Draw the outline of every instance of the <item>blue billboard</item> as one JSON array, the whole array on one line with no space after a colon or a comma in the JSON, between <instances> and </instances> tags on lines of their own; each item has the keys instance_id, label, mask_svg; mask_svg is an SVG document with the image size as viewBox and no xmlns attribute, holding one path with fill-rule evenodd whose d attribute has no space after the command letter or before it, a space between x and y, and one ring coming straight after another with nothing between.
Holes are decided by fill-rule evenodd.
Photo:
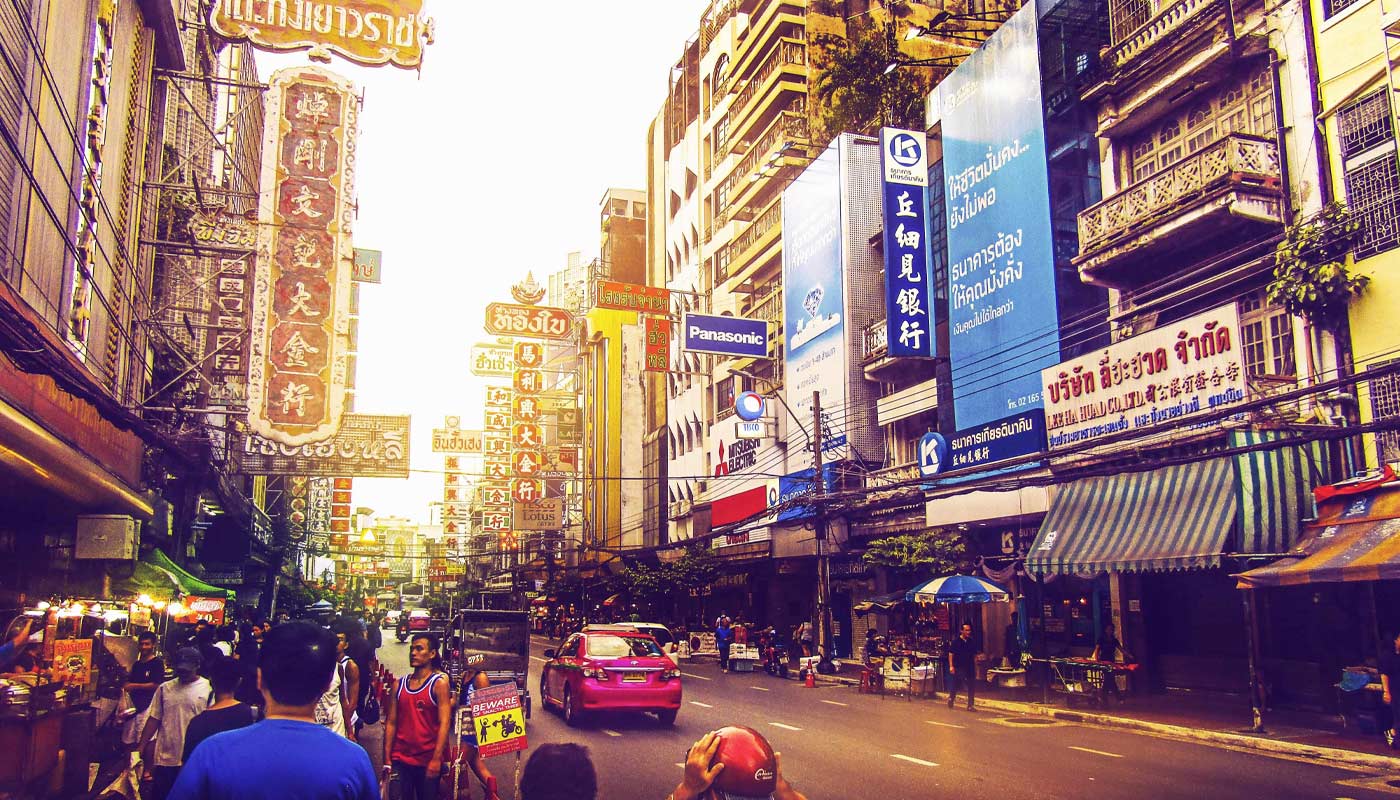
<instances>
[{"instance_id":1,"label":"blue billboard","mask_svg":"<svg viewBox=\"0 0 1400 800\"><path fill-rule=\"evenodd\" d=\"M778 504L789 502L801 495L819 492L830 493L835 490L836 464L825 463L822 470L823 484L820 488L816 485L815 468L808 468L778 478L778 496L776 500ZM775 519L779 522L811 518L815 512L811 506L799 505L780 511Z\"/></svg>"},{"instance_id":2,"label":"blue billboard","mask_svg":"<svg viewBox=\"0 0 1400 800\"><path fill-rule=\"evenodd\" d=\"M934 350L932 293L930 289L927 224L929 206L927 192L928 176L926 136L923 132L884 128L880 132L882 179L883 250L885 270L887 349L890 357L930 357Z\"/></svg>"},{"instance_id":3,"label":"blue billboard","mask_svg":"<svg viewBox=\"0 0 1400 800\"><path fill-rule=\"evenodd\" d=\"M735 317L707 315L688 313L683 318L682 346L685 350L737 357L766 357L768 353L768 321Z\"/></svg>"},{"instance_id":4,"label":"blue billboard","mask_svg":"<svg viewBox=\"0 0 1400 800\"><path fill-rule=\"evenodd\" d=\"M950 440L950 469L973 467L1044 450L1045 438L1040 371L1059 362L1057 302L1035 8L1032 2L1016 13L941 83L931 98L932 114L941 117L948 245L949 354L956 432Z\"/></svg>"},{"instance_id":5,"label":"blue billboard","mask_svg":"<svg viewBox=\"0 0 1400 800\"><path fill-rule=\"evenodd\" d=\"M840 163L841 147L839 138L809 165L782 193L784 325L786 347L785 390L797 416L805 422L812 418L812 393L820 392L824 422L823 448L831 460L845 458L846 437L843 424L827 424L827 420L844 419L847 401L848 359L842 244L842 216Z\"/></svg>"}]
</instances>

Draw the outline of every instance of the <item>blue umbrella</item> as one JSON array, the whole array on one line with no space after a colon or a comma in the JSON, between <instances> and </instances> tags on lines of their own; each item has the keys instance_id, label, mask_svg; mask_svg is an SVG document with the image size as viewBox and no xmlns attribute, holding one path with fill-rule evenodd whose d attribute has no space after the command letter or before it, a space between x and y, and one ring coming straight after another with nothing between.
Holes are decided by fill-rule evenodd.
<instances>
[{"instance_id":1,"label":"blue umbrella","mask_svg":"<svg viewBox=\"0 0 1400 800\"><path fill-rule=\"evenodd\" d=\"M981 578L956 574L932 579L909 590L905 597L906 601L924 603L948 603L953 604L972 603L1004 602L1010 599L1009 593L999 586Z\"/></svg>"}]
</instances>

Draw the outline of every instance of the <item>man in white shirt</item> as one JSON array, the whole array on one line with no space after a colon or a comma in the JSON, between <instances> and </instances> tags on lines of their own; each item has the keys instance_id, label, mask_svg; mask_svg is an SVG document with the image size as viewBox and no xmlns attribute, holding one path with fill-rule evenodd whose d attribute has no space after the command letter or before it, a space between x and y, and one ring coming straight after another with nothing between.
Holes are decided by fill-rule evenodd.
<instances>
[{"instance_id":1,"label":"man in white shirt","mask_svg":"<svg viewBox=\"0 0 1400 800\"><path fill-rule=\"evenodd\" d=\"M159 685L156 689L149 708L148 717L141 739L141 751L147 768L154 777L153 800L165 800L178 775L182 761L185 733L191 720L210 706L213 695L211 683L198 675L203 661L198 650L185 646L176 651L172 664L176 677Z\"/></svg>"}]
</instances>

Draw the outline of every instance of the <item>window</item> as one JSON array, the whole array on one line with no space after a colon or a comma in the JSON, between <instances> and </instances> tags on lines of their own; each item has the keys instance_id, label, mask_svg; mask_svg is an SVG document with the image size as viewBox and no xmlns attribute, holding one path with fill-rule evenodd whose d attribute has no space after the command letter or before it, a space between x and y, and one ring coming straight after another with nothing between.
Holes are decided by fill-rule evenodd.
<instances>
[{"instance_id":1,"label":"window","mask_svg":"<svg viewBox=\"0 0 1400 800\"><path fill-rule=\"evenodd\" d=\"M1400 416L1400 375L1391 374L1386 376L1369 378L1366 383L1370 400L1372 421L1378 421L1394 419ZM1378 462L1385 463L1400 461L1400 431L1385 431L1377 434ZM1369 366L1366 371L1371 372L1383 367L1389 367L1400 363L1399 359Z\"/></svg>"},{"instance_id":2,"label":"window","mask_svg":"<svg viewBox=\"0 0 1400 800\"><path fill-rule=\"evenodd\" d=\"M1397 168L1395 139L1391 111L1385 89L1381 89L1341 109L1337 114L1338 137L1341 143L1347 203L1361 226L1354 253L1359 260L1394 248L1400 243L1400 172Z\"/></svg>"},{"instance_id":3,"label":"window","mask_svg":"<svg viewBox=\"0 0 1400 800\"><path fill-rule=\"evenodd\" d=\"M1356 4L1360 0L1323 0L1324 10L1325 17L1331 17Z\"/></svg>"},{"instance_id":4,"label":"window","mask_svg":"<svg viewBox=\"0 0 1400 800\"><path fill-rule=\"evenodd\" d=\"M1296 372L1292 318L1281 307L1270 305L1264 301L1262 291L1250 295L1240 301L1242 346L1246 374L1251 376L1294 377Z\"/></svg>"}]
</instances>

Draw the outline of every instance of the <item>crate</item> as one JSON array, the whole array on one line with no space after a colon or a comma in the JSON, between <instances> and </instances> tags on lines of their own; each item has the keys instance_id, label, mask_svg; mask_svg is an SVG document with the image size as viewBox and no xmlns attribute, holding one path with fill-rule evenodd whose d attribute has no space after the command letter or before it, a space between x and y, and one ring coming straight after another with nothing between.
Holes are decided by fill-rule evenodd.
<instances>
[{"instance_id":1,"label":"crate","mask_svg":"<svg viewBox=\"0 0 1400 800\"><path fill-rule=\"evenodd\" d=\"M757 663L757 659L751 658L730 658L730 668L735 672L753 672Z\"/></svg>"}]
</instances>

